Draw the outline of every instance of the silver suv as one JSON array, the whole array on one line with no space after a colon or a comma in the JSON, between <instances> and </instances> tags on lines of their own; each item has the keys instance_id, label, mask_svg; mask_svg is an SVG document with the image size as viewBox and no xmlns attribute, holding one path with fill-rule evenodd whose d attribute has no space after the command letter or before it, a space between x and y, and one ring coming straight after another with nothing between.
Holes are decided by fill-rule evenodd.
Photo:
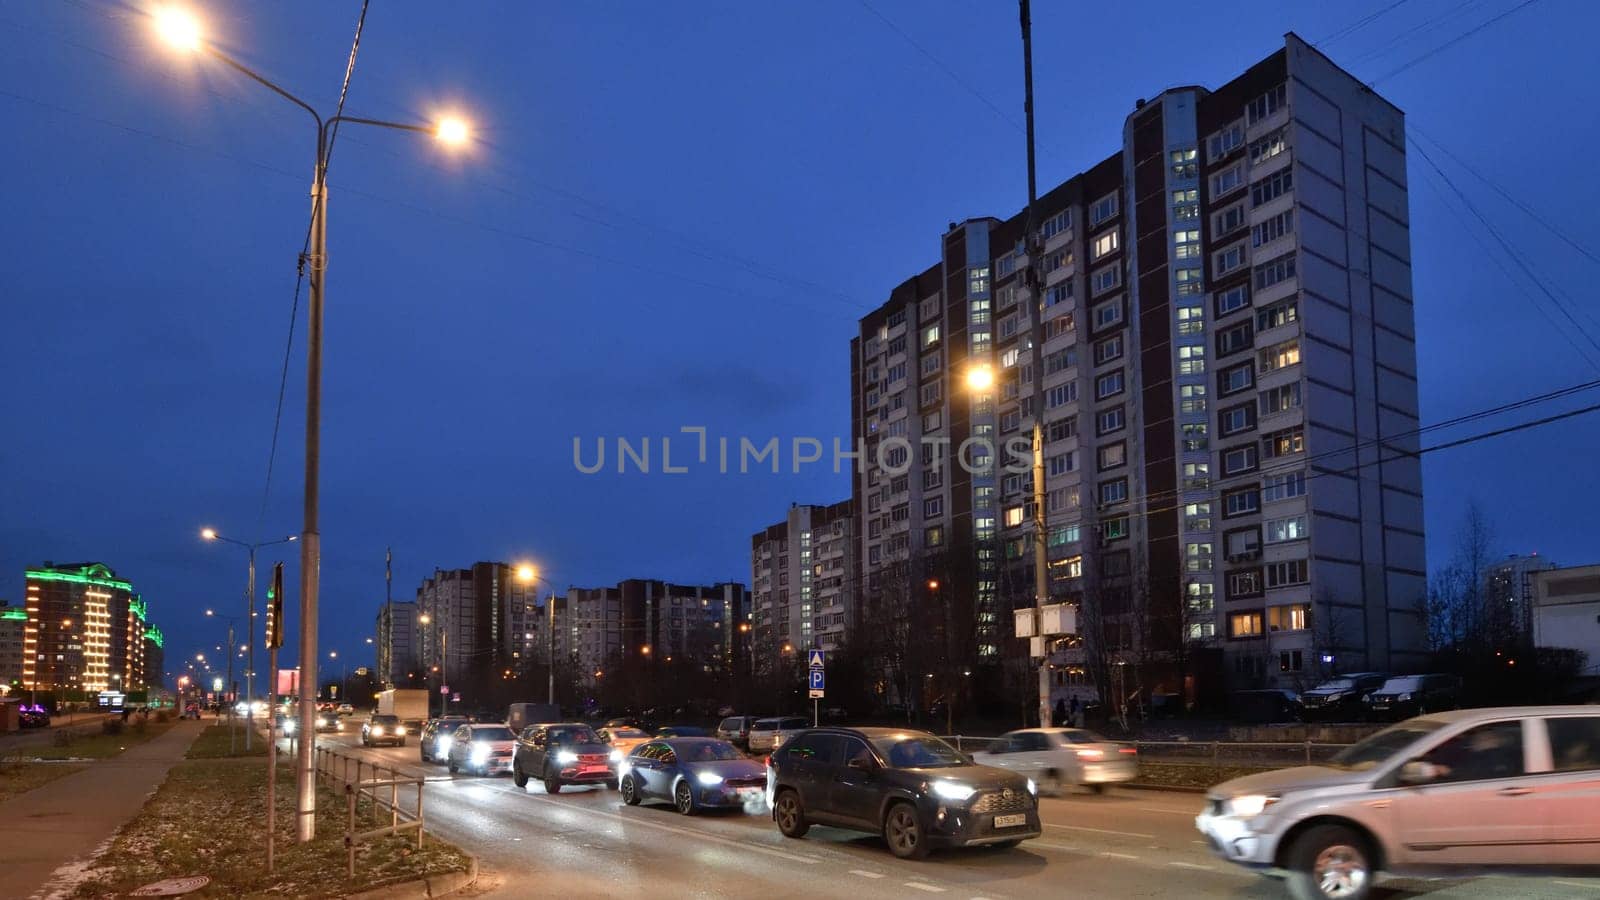
<instances>
[{"instance_id":1,"label":"silver suv","mask_svg":"<svg viewBox=\"0 0 1600 900\"><path fill-rule=\"evenodd\" d=\"M1196 824L1215 852L1231 862L1262 870L1286 870L1291 893L1298 898L1367 898L1377 872L1405 875L1535 874L1579 868L1600 874L1600 818L1595 805L1600 792L1600 706L1553 706L1458 710L1413 718L1384 730L1345 750L1327 764L1254 774L1212 787Z\"/></svg>"}]
</instances>

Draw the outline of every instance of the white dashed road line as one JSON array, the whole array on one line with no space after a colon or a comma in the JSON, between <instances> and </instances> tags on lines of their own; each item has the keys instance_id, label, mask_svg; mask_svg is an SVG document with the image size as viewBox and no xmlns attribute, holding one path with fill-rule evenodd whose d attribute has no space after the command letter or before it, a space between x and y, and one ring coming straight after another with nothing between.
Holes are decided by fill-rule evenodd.
<instances>
[{"instance_id":1,"label":"white dashed road line","mask_svg":"<svg viewBox=\"0 0 1600 900\"><path fill-rule=\"evenodd\" d=\"M909 881L903 883L904 886L930 893L941 893L946 891L946 888L935 885L919 882Z\"/></svg>"},{"instance_id":2,"label":"white dashed road line","mask_svg":"<svg viewBox=\"0 0 1600 900\"><path fill-rule=\"evenodd\" d=\"M1178 861L1169 861L1168 864L1170 866L1188 869L1204 871L1213 871L1215 867L1207 865L1196 864Z\"/></svg>"},{"instance_id":3,"label":"white dashed road line","mask_svg":"<svg viewBox=\"0 0 1600 900\"><path fill-rule=\"evenodd\" d=\"M1136 860L1140 857L1133 855L1105 851L1095 854L1100 857L1128 860Z\"/></svg>"},{"instance_id":4,"label":"white dashed road line","mask_svg":"<svg viewBox=\"0 0 1600 900\"><path fill-rule=\"evenodd\" d=\"M856 876L872 879L879 879L885 877L882 873L860 870L848 870L849 874L858 875Z\"/></svg>"}]
</instances>

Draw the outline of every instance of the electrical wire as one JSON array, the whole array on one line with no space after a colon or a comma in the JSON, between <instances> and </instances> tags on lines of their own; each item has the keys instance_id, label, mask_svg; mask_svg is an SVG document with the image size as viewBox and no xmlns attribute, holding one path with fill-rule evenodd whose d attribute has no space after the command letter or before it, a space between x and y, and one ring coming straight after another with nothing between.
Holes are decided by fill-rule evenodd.
<instances>
[{"instance_id":1,"label":"electrical wire","mask_svg":"<svg viewBox=\"0 0 1600 900\"><path fill-rule=\"evenodd\" d=\"M1394 0L1396 1L1331 34L1312 42L1313 46L1320 49L1324 46L1342 39L1359 30L1379 18L1405 4L1408 0Z\"/></svg>"},{"instance_id":2,"label":"electrical wire","mask_svg":"<svg viewBox=\"0 0 1600 900\"><path fill-rule=\"evenodd\" d=\"M1470 37L1497 23L1511 15L1539 1L1537 0L1524 0L1520 4L1500 14L1414 58L1371 82L1374 85L1400 74Z\"/></svg>"}]
</instances>

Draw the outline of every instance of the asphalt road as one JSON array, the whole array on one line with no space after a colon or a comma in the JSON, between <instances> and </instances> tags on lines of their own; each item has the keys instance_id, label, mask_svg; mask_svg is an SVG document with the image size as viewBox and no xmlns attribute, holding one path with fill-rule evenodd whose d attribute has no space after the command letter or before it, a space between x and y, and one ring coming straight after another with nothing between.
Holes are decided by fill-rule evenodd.
<instances>
[{"instance_id":1,"label":"asphalt road","mask_svg":"<svg viewBox=\"0 0 1600 900\"><path fill-rule=\"evenodd\" d=\"M566 788L551 797L535 781L518 790L508 777L451 776L443 765L421 764L414 739L403 748L361 748L356 734L322 739L350 746L351 752L429 779L425 797L427 829L481 857L485 896L656 897L834 898L899 900L924 894L967 900L1058 896L1272 898L1286 896L1279 881L1237 869L1210 856L1192 825L1199 798L1190 794L1126 790L1043 799L1040 806L1046 834L1013 850L982 849L937 853L923 862L903 862L891 856L878 837L815 826L804 840L784 839L766 814L710 812L684 818L667 805L626 807L615 790L593 787ZM1600 881L1495 879L1456 881L1386 880L1377 895L1386 898L1599 898Z\"/></svg>"}]
</instances>

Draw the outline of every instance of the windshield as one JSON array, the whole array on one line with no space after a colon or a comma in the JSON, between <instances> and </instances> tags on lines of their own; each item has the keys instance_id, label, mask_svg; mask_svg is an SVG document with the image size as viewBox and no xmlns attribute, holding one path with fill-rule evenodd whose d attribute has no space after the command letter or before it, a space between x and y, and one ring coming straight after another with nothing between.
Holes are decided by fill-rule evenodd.
<instances>
[{"instance_id":1,"label":"windshield","mask_svg":"<svg viewBox=\"0 0 1600 900\"><path fill-rule=\"evenodd\" d=\"M1376 767L1418 739L1442 727L1444 723L1430 720L1410 720L1377 733L1335 755L1329 762L1332 767L1355 771L1362 771Z\"/></svg>"},{"instance_id":2,"label":"windshield","mask_svg":"<svg viewBox=\"0 0 1600 900\"><path fill-rule=\"evenodd\" d=\"M373 724L386 725L398 724L399 718L393 715L376 715L371 720Z\"/></svg>"},{"instance_id":3,"label":"windshield","mask_svg":"<svg viewBox=\"0 0 1600 900\"><path fill-rule=\"evenodd\" d=\"M648 738L649 734L639 729L633 728L615 728L610 730L611 738Z\"/></svg>"},{"instance_id":4,"label":"windshield","mask_svg":"<svg viewBox=\"0 0 1600 900\"><path fill-rule=\"evenodd\" d=\"M1316 686L1315 690L1319 691L1348 690L1354 687L1354 682L1350 679L1331 679Z\"/></svg>"},{"instance_id":5,"label":"windshield","mask_svg":"<svg viewBox=\"0 0 1600 900\"><path fill-rule=\"evenodd\" d=\"M584 743L597 743L598 739L594 731L586 726L571 726L573 727L551 728L548 733L548 741L557 744Z\"/></svg>"},{"instance_id":6,"label":"windshield","mask_svg":"<svg viewBox=\"0 0 1600 900\"><path fill-rule=\"evenodd\" d=\"M476 741L509 741L514 740L514 736L509 728L502 726L493 726L489 727L477 727L472 730L472 739Z\"/></svg>"},{"instance_id":7,"label":"windshield","mask_svg":"<svg viewBox=\"0 0 1600 900\"><path fill-rule=\"evenodd\" d=\"M780 726L780 720L774 719L762 719L756 721L752 727L752 730L777 730Z\"/></svg>"},{"instance_id":8,"label":"windshield","mask_svg":"<svg viewBox=\"0 0 1600 900\"><path fill-rule=\"evenodd\" d=\"M927 768L961 766L969 763L954 747L931 735L902 734L876 738L872 742L893 768Z\"/></svg>"},{"instance_id":9,"label":"windshield","mask_svg":"<svg viewBox=\"0 0 1600 900\"><path fill-rule=\"evenodd\" d=\"M1387 693L1415 692L1420 688L1421 678L1416 676L1406 676L1408 677L1392 678L1384 682L1378 692Z\"/></svg>"},{"instance_id":10,"label":"windshield","mask_svg":"<svg viewBox=\"0 0 1600 900\"><path fill-rule=\"evenodd\" d=\"M714 741L687 745L681 745L675 748L680 761L697 762L705 762L742 759L746 756L728 742Z\"/></svg>"}]
</instances>

